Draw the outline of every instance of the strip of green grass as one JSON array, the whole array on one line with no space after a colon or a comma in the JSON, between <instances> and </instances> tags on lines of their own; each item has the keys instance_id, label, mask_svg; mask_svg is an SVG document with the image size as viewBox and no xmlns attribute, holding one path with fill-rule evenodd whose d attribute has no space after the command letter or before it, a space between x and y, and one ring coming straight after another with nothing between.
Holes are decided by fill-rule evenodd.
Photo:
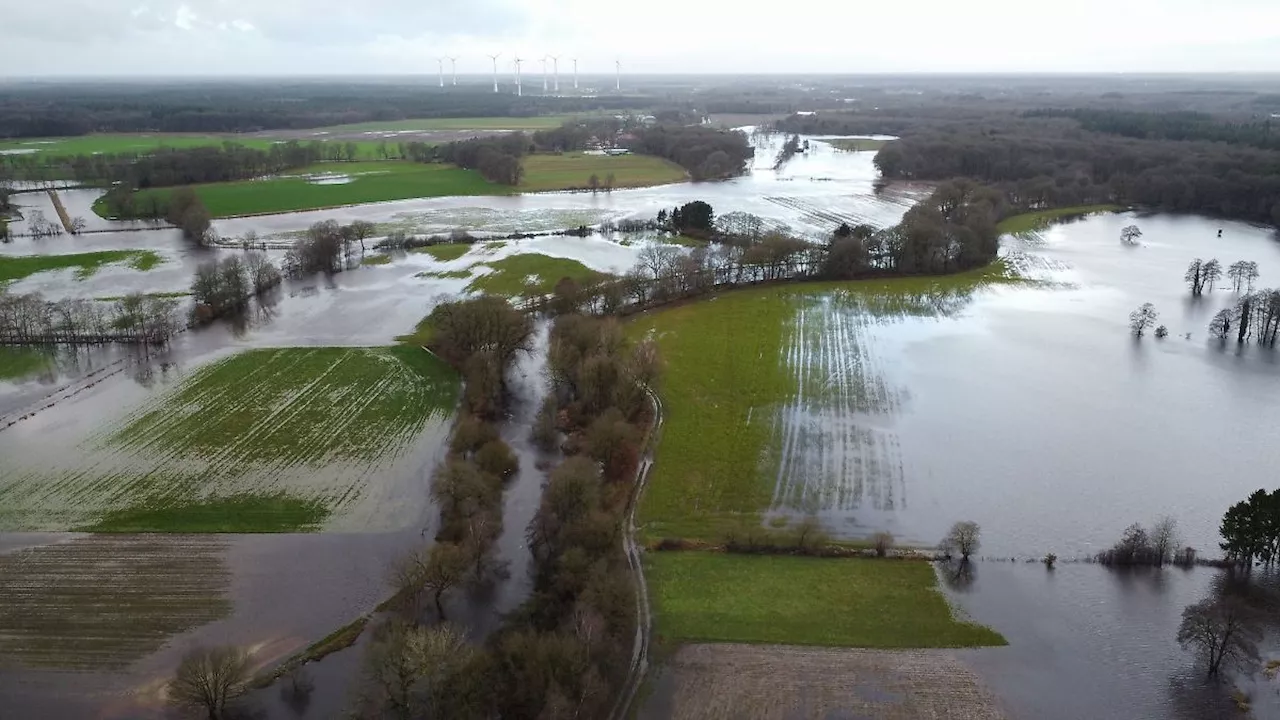
<instances>
[{"instance_id":1,"label":"strip of green grass","mask_svg":"<svg viewBox=\"0 0 1280 720\"><path fill-rule=\"evenodd\" d=\"M997 230L1002 234L1022 235L1036 232L1045 229L1055 222L1063 219L1083 216L1096 213L1104 213L1117 212L1124 210L1123 206L1102 204L1100 205L1076 206L1046 210L1012 216L1000 222L997 226Z\"/></svg>"},{"instance_id":2,"label":"strip of green grass","mask_svg":"<svg viewBox=\"0 0 1280 720\"><path fill-rule=\"evenodd\" d=\"M219 147L228 142L255 149L266 150L285 141L268 138L247 137L231 134L226 135L147 133L134 134L122 133L110 133L68 137L57 137L30 139L0 140L0 150L34 150L35 154L49 157L77 155L143 153L163 148L183 149L197 147ZM357 159L375 160L379 141L350 141L355 142ZM348 140L329 140L322 136L297 140L301 145L315 141L345 146ZM396 152L396 143L388 142L389 151Z\"/></svg>"},{"instance_id":3,"label":"strip of green grass","mask_svg":"<svg viewBox=\"0 0 1280 720\"><path fill-rule=\"evenodd\" d=\"M865 138L837 138L823 141L841 150L853 152L873 151L877 151L891 141Z\"/></svg>"},{"instance_id":4,"label":"strip of green grass","mask_svg":"<svg viewBox=\"0 0 1280 720\"><path fill-rule=\"evenodd\" d=\"M613 188L643 187L684 181L689 177L684 169L665 159L644 155L628 155L616 156L569 153L560 155L538 154L528 156L523 159L524 176L519 186L520 191L530 192L587 189L591 175L596 175L602 189L609 174L614 174Z\"/></svg>"},{"instance_id":5,"label":"strip of green grass","mask_svg":"<svg viewBox=\"0 0 1280 720\"><path fill-rule=\"evenodd\" d=\"M321 502L280 495L263 495L245 494L198 502L152 507L136 507L109 513L96 523L79 529L84 532L111 533L161 532L199 533L296 532L318 529L329 515L329 509Z\"/></svg>"},{"instance_id":6,"label":"strip of green grass","mask_svg":"<svg viewBox=\"0 0 1280 720\"><path fill-rule=\"evenodd\" d=\"M493 272L478 277L468 285L466 290L510 297L549 294L561 279L568 277L582 285L602 277L601 273L589 269L579 261L536 254L521 254L482 264L493 268Z\"/></svg>"},{"instance_id":7,"label":"strip of green grass","mask_svg":"<svg viewBox=\"0 0 1280 720\"><path fill-rule=\"evenodd\" d=\"M645 562L653 593L657 632L662 640L746 642L877 648L969 647L1006 644L1000 635L983 626L957 621L939 590L932 566L927 562L862 559L831 559L790 556L750 556L703 552L663 552L647 554Z\"/></svg>"},{"instance_id":8,"label":"strip of green grass","mask_svg":"<svg viewBox=\"0 0 1280 720\"><path fill-rule=\"evenodd\" d=\"M573 117L569 115L548 115L531 117L494 117L409 119L390 121L375 121L334 126L318 129L332 134L360 132L411 131L455 131L478 130L523 130L528 131L558 128Z\"/></svg>"},{"instance_id":9,"label":"strip of green grass","mask_svg":"<svg viewBox=\"0 0 1280 720\"><path fill-rule=\"evenodd\" d=\"M392 262L390 256L386 255L372 255L361 258L361 264L367 266L373 266L386 265Z\"/></svg>"},{"instance_id":10,"label":"strip of green grass","mask_svg":"<svg viewBox=\"0 0 1280 720\"><path fill-rule=\"evenodd\" d=\"M370 618L366 615L336 630L270 671L261 674L253 679L250 686L256 689L266 688L283 676L308 663L318 661L330 654L347 648L354 644L363 632Z\"/></svg>"},{"instance_id":11,"label":"strip of green grass","mask_svg":"<svg viewBox=\"0 0 1280 720\"><path fill-rule=\"evenodd\" d=\"M145 250L112 250L87 253L54 255L18 256L0 256L0 285L38 273L69 268L77 268L76 278L82 280L91 276L102 266L115 263L128 263L130 267L140 270L149 270L164 261L155 251Z\"/></svg>"},{"instance_id":12,"label":"strip of green grass","mask_svg":"<svg viewBox=\"0 0 1280 720\"><path fill-rule=\"evenodd\" d=\"M36 348L6 347L0 347L0 380L8 380L17 379L41 372L52 364L53 359L49 353Z\"/></svg>"},{"instance_id":13,"label":"strip of green grass","mask_svg":"<svg viewBox=\"0 0 1280 720\"><path fill-rule=\"evenodd\" d=\"M440 164L427 164L405 161L326 163L312 166L271 179L197 185L193 188L215 218L319 209L330 207L416 198L448 196L497 195L511 193L511 188L488 182L476 172ZM317 184L304 176L325 173L348 176L352 180L344 184ZM95 203L95 212L105 216L105 207ZM145 191L167 195L171 190Z\"/></svg>"},{"instance_id":14,"label":"strip of green grass","mask_svg":"<svg viewBox=\"0 0 1280 720\"><path fill-rule=\"evenodd\" d=\"M799 381L784 355L801 308L816 302L831 302L830 311L856 312L888 319L944 315L962 309L973 290L985 284L1010 281L1002 262L958 275L835 283L807 283L727 292L710 301L691 303L642 315L627 325L632 338L655 337L667 366L660 390L664 405L664 425L649 483L640 505L639 518L646 541L670 536L719 542L726 531L743 521L755 521L772 503L779 461L773 413L800 393ZM874 396L868 389L852 388L853 397ZM855 372L843 382L856 383L865 379Z\"/></svg>"},{"instance_id":15,"label":"strip of green grass","mask_svg":"<svg viewBox=\"0 0 1280 720\"><path fill-rule=\"evenodd\" d=\"M473 245L465 243L450 243L425 246L413 249L414 252L424 253L429 255L435 259L442 262L455 260L461 257L471 250Z\"/></svg>"}]
</instances>

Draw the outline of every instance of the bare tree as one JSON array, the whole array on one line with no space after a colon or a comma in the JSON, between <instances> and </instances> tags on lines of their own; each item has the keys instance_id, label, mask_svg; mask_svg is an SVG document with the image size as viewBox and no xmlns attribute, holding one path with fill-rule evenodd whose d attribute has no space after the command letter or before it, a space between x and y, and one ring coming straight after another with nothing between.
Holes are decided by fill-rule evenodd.
<instances>
[{"instance_id":1,"label":"bare tree","mask_svg":"<svg viewBox=\"0 0 1280 720\"><path fill-rule=\"evenodd\" d=\"M209 648L197 648L187 653L180 662L175 677L169 684L168 693L170 700L180 707L204 713L209 720L224 720L233 701L245 692L250 678L250 662L247 654L237 647L226 646Z\"/></svg>"},{"instance_id":2,"label":"bare tree","mask_svg":"<svg viewBox=\"0 0 1280 720\"><path fill-rule=\"evenodd\" d=\"M1209 292L1213 291L1216 282L1220 280L1223 274L1221 266L1217 259L1211 259L1203 265L1202 272L1204 283L1207 287Z\"/></svg>"},{"instance_id":3,"label":"bare tree","mask_svg":"<svg viewBox=\"0 0 1280 720\"><path fill-rule=\"evenodd\" d=\"M964 560L968 560L970 556L980 548L980 527L977 523L970 521L961 521L954 524L942 543L942 547L948 552L958 552Z\"/></svg>"},{"instance_id":4,"label":"bare tree","mask_svg":"<svg viewBox=\"0 0 1280 720\"><path fill-rule=\"evenodd\" d=\"M1240 600L1228 597L1206 600L1191 605L1184 609L1176 640L1184 649L1193 652L1205 663L1208 677L1217 676L1223 668L1247 669L1259 659L1256 643L1262 637L1253 614Z\"/></svg>"},{"instance_id":5,"label":"bare tree","mask_svg":"<svg viewBox=\"0 0 1280 720\"><path fill-rule=\"evenodd\" d=\"M872 537L876 554L879 557L885 557L890 549L892 549L894 542L894 538L892 534L886 531L881 531L874 534Z\"/></svg>"},{"instance_id":6,"label":"bare tree","mask_svg":"<svg viewBox=\"0 0 1280 720\"><path fill-rule=\"evenodd\" d=\"M1247 292L1252 292L1254 284L1259 275L1257 263L1252 261L1238 261L1229 266L1226 275L1233 283L1233 292L1240 293L1243 289Z\"/></svg>"},{"instance_id":7,"label":"bare tree","mask_svg":"<svg viewBox=\"0 0 1280 720\"><path fill-rule=\"evenodd\" d=\"M464 715L467 701L475 698L476 684L469 681L469 667L477 655L477 650L467 644L464 633L452 626L418 627L402 622L393 621L378 630L365 658L364 681L358 701L359 717L400 718L446 718Z\"/></svg>"},{"instance_id":8,"label":"bare tree","mask_svg":"<svg viewBox=\"0 0 1280 720\"><path fill-rule=\"evenodd\" d=\"M77 235L83 232L88 224L83 217L78 216L70 220L69 229L72 235Z\"/></svg>"},{"instance_id":9,"label":"bare tree","mask_svg":"<svg viewBox=\"0 0 1280 720\"><path fill-rule=\"evenodd\" d=\"M808 515L796 528L796 546L804 554L825 544L827 539L820 522L816 516Z\"/></svg>"},{"instance_id":10,"label":"bare tree","mask_svg":"<svg viewBox=\"0 0 1280 720\"><path fill-rule=\"evenodd\" d=\"M1151 303L1146 303L1129 315L1131 333L1136 337L1142 337L1145 331L1155 324L1158 314Z\"/></svg>"},{"instance_id":11,"label":"bare tree","mask_svg":"<svg viewBox=\"0 0 1280 720\"><path fill-rule=\"evenodd\" d=\"M1171 517L1163 516L1156 521L1149 535L1151 547L1154 553L1157 566L1161 566L1165 563L1171 561L1176 548L1180 542L1180 538L1177 529L1176 521Z\"/></svg>"},{"instance_id":12,"label":"bare tree","mask_svg":"<svg viewBox=\"0 0 1280 720\"><path fill-rule=\"evenodd\" d=\"M1143 233L1136 225L1130 225L1123 228L1121 232L1121 239L1123 243L1130 245L1137 244L1137 240L1142 237Z\"/></svg>"},{"instance_id":13,"label":"bare tree","mask_svg":"<svg viewBox=\"0 0 1280 720\"><path fill-rule=\"evenodd\" d=\"M365 240L373 236L376 231L376 227L373 223L362 220L356 220L350 224L350 233L360 244L362 254L366 252Z\"/></svg>"},{"instance_id":14,"label":"bare tree","mask_svg":"<svg viewBox=\"0 0 1280 720\"><path fill-rule=\"evenodd\" d=\"M1215 315L1210 324L1209 329L1210 334L1215 338L1220 340L1224 340L1228 338L1230 334L1232 325L1235 318L1233 311L1228 308L1220 311Z\"/></svg>"},{"instance_id":15,"label":"bare tree","mask_svg":"<svg viewBox=\"0 0 1280 720\"><path fill-rule=\"evenodd\" d=\"M462 583L471 565L471 559L467 550L457 543L442 542L432 545L428 550L415 552L402 562L396 572L396 584L401 591L411 596L423 592L429 592L440 620L445 620L443 601L444 594Z\"/></svg>"},{"instance_id":16,"label":"bare tree","mask_svg":"<svg viewBox=\"0 0 1280 720\"><path fill-rule=\"evenodd\" d=\"M1205 262L1200 258L1195 258L1189 265L1184 275L1184 280L1187 282L1192 295L1197 296L1201 295L1206 282L1205 275Z\"/></svg>"}]
</instances>

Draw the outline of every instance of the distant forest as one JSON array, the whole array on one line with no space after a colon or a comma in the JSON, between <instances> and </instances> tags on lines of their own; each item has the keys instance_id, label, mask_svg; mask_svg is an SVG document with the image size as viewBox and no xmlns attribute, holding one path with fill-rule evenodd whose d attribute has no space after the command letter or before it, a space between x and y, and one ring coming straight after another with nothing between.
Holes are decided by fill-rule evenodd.
<instances>
[{"instance_id":1,"label":"distant forest","mask_svg":"<svg viewBox=\"0 0 1280 720\"><path fill-rule=\"evenodd\" d=\"M461 86L442 93L425 82L401 83L266 80L258 81L146 84L140 83L0 85L0 138L74 136L97 132L176 132L233 133L280 129L301 129L360 122L445 117L517 117L611 109L635 109L653 104L652 98L622 97L518 97L477 85Z\"/></svg>"},{"instance_id":2,"label":"distant forest","mask_svg":"<svg viewBox=\"0 0 1280 720\"><path fill-rule=\"evenodd\" d=\"M1280 148L1280 127L1268 116L1230 121L1199 113L1093 109L1039 110L987 113L971 108L958 109L932 108L909 115L903 112L828 113L790 117L777 124L785 132L836 134L890 133L901 137L880 150L875 161L885 178L934 181L960 177L973 178L1002 189L1014 205L1036 208L1112 202L1175 212L1190 212L1280 225Z\"/></svg>"}]
</instances>

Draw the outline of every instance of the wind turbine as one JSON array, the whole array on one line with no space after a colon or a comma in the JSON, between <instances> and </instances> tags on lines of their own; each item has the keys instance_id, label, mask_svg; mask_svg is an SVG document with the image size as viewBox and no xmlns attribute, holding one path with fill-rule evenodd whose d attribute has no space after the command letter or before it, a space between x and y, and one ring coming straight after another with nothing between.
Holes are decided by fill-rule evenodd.
<instances>
[{"instance_id":1,"label":"wind turbine","mask_svg":"<svg viewBox=\"0 0 1280 720\"><path fill-rule=\"evenodd\" d=\"M445 58L441 57L442 58L437 58L438 66L439 86L443 88L445 84L444 85L443 70L443 62Z\"/></svg>"},{"instance_id":2,"label":"wind turbine","mask_svg":"<svg viewBox=\"0 0 1280 720\"><path fill-rule=\"evenodd\" d=\"M574 87L575 91L578 90L578 59L573 57L573 61Z\"/></svg>"},{"instance_id":3,"label":"wind turbine","mask_svg":"<svg viewBox=\"0 0 1280 720\"><path fill-rule=\"evenodd\" d=\"M559 95L559 88L558 65L559 56L549 56L553 63L554 81L554 92Z\"/></svg>"},{"instance_id":4,"label":"wind turbine","mask_svg":"<svg viewBox=\"0 0 1280 720\"><path fill-rule=\"evenodd\" d=\"M543 89L544 95L547 94L549 88L548 83L549 77L548 79L547 64L548 56L544 56L541 60L543 71L543 81L544 85Z\"/></svg>"},{"instance_id":5,"label":"wind turbine","mask_svg":"<svg viewBox=\"0 0 1280 720\"><path fill-rule=\"evenodd\" d=\"M497 54L489 55L493 63L493 91L495 94L499 92L498 83L497 58L501 56L502 52Z\"/></svg>"},{"instance_id":6,"label":"wind turbine","mask_svg":"<svg viewBox=\"0 0 1280 720\"><path fill-rule=\"evenodd\" d=\"M521 73L520 75L521 63L525 60L516 56L513 61L515 74L514 75L517 92L517 96L522 96Z\"/></svg>"},{"instance_id":7,"label":"wind turbine","mask_svg":"<svg viewBox=\"0 0 1280 720\"><path fill-rule=\"evenodd\" d=\"M451 63L452 85L455 86L457 85L456 69L456 63L457 57L448 57Z\"/></svg>"},{"instance_id":8,"label":"wind turbine","mask_svg":"<svg viewBox=\"0 0 1280 720\"><path fill-rule=\"evenodd\" d=\"M615 60L616 72L616 90L620 92L620 79L621 65L620 60Z\"/></svg>"}]
</instances>

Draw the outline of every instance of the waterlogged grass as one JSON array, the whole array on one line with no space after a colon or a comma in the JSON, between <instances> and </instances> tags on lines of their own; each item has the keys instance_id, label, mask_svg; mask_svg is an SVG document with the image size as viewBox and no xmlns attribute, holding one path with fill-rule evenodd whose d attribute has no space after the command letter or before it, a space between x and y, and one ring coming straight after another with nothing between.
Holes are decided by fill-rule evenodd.
<instances>
[{"instance_id":1,"label":"waterlogged grass","mask_svg":"<svg viewBox=\"0 0 1280 720\"><path fill-rule=\"evenodd\" d=\"M508 194L511 188L488 182L476 172L442 164L427 164L404 161L322 163L269 179L195 185L194 189L214 217L226 217L307 210L348 205L428 197ZM320 174L346 175L351 181L339 184L320 184L307 177ZM94 211L103 216L105 208L95 203ZM154 190L149 192L168 194L171 190Z\"/></svg>"},{"instance_id":2,"label":"waterlogged grass","mask_svg":"<svg viewBox=\"0 0 1280 720\"><path fill-rule=\"evenodd\" d=\"M890 141L884 140L865 138L837 138L823 141L841 150L853 152L877 151Z\"/></svg>"},{"instance_id":3,"label":"waterlogged grass","mask_svg":"<svg viewBox=\"0 0 1280 720\"><path fill-rule=\"evenodd\" d=\"M18 379L42 372L52 365L53 359L50 354L39 349L15 347L6 347L0 346L0 380L13 380Z\"/></svg>"},{"instance_id":4,"label":"waterlogged grass","mask_svg":"<svg viewBox=\"0 0 1280 720\"><path fill-rule=\"evenodd\" d=\"M76 279L81 280L90 277L105 265L123 263L134 269L148 271L164 261L160 256L151 250L111 250L86 253L54 255L16 256L0 256L0 287L11 281L18 280L37 273L72 268L76 269Z\"/></svg>"},{"instance_id":5,"label":"waterlogged grass","mask_svg":"<svg viewBox=\"0 0 1280 720\"><path fill-rule=\"evenodd\" d=\"M441 262L455 260L461 257L471 250L473 245L465 243L447 243L414 248L413 251L430 255L433 258Z\"/></svg>"},{"instance_id":6,"label":"waterlogged grass","mask_svg":"<svg viewBox=\"0 0 1280 720\"><path fill-rule=\"evenodd\" d=\"M511 297L547 294L552 292L556 284L566 276L582 284L601 278L602 274L588 268L579 261L536 254L519 254L483 264L494 271L478 277L467 286L468 291Z\"/></svg>"},{"instance_id":7,"label":"waterlogged grass","mask_svg":"<svg viewBox=\"0 0 1280 720\"><path fill-rule=\"evenodd\" d=\"M111 444L164 456L194 456L241 463L322 465L329 460L374 461L419 430L428 415L452 404L455 390L453 371L431 355L408 348L293 348L244 352L205 368L111 437Z\"/></svg>"},{"instance_id":8,"label":"waterlogged grass","mask_svg":"<svg viewBox=\"0 0 1280 720\"><path fill-rule=\"evenodd\" d=\"M387 255L373 255L362 258L361 264L367 266L373 266L386 265L392 262L391 257Z\"/></svg>"},{"instance_id":9,"label":"waterlogged grass","mask_svg":"<svg viewBox=\"0 0 1280 720\"><path fill-rule=\"evenodd\" d=\"M831 479L829 488L812 476L815 495L804 495L790 485L794 476L831 472L802 464L806 429L789 426L792 416L802 420L830 403L834 414L885 412L897 401L893 389L876 373L877 360L861 342L864 326L910 317L931 318L956 314L966 305L974 289L988 283L1010 281L1003 263L959 275L836 283L809 283L729 292L715 298L646 314L629 323L631 337L654 336L667 364L660 390L664 405L664 428L639 514L644 538L681 537L716 541L739 522L759 522L760 514L776 504L814 503L834 509L852 502L843 484L855 480L856 467ZM885 452L864 430L847 421L817 424L851 433L838 439L843 448L870 446L870 451ZM893 455L874 455L864 465L882 475L866 478L868 483L884 481L897 468ZM806 412L788 412L798 402Z\"/></svg>"},{"instance_id":10,"label":"waterlogged grass","mask_svg":"<svg viewBox=\"0 0 1280 720\"><path fill-rule=\"evenodd\" d=\"M451 279L465 279L471 277L473 273L468 269L462 270L447 271L431 272L423 272L416 275L417 277L426 278Z\"/></svg>"},{"instance_id":11,"label":"waterlogged grass","mask_svg":"<svg viewBox=\"0 0 1280 720\"><path fill-rule=\"evenodd\" d=\"M609 174L614 174L613 188L643 187L684 181L688 177L683 168L662 158L643 155L626 155L616 156L574 153L561 155L537 154L523 158L524 175L518 189L529 192L565 190L590 188L589 179L594 173L603 189Z\"/></svg>"},{"instance_id":12,"label":"waterlogged grass","mask_svg":"<svg viewBox=\"0 0 1280 720\"><path fill-rule=\"evenodd\" d=\"M446 421L457 400L457 376L444 362L414 346L385 348L300 348L247 351L198 370L171 389L90 437L64 435L32 447L30 456L7 446L0 451L13 462L0 463L0 529L29 530L83 529L98 532L269 532L400 527L414 511L415 498L403 498L402 482L416 470L414 454L431 449L431 437L443 442Z\"/></svg>"},{"instance_id":13,"label":"waterlogged grass","mask_svg":"<svg viewBox=\"0 0 1280 720\"><path fill-rule=\"evenodd\" d=\"M256 495L246 494L200 502L182 503L157 507L139 507L111 512L97 522L77 529L83 532L114 533L163 532L202 533L293 532L316 530L321 526L331 511L321 502L282 495Z\"/></svg>"},{"instance_id":14,"label":"waterlogged grass","mask_svg":"<svg viewBox=\"0 0 1280 720\"><path fill-rule=\"evenodd\" d=\"M751 556L701 552L659 552L646 555L646 570L653 592L657 633L662 641L775 643L876 648L920 648L1004 645L1004 638L988 628L956 620L939 590L932 565L924 562L782 556Z\"/></svg>"},{"instance_id":15,"label":"waterlogged grass","mask_svg":"<svg viewBox=\"0 0 1280 720\"><path fill-rule=\"evenodd\" d=\"M1055 222L1069 218L1080 217L1097 213L1107 213L1123 211L1123 207L1116 205L1104 205L1096 205L1076 206L1040 211L1013 216L1005 219L998 224L997 229L1001 234L1022 235L1029 235L1045 229Z\"/></svg>"}]
</instances>

